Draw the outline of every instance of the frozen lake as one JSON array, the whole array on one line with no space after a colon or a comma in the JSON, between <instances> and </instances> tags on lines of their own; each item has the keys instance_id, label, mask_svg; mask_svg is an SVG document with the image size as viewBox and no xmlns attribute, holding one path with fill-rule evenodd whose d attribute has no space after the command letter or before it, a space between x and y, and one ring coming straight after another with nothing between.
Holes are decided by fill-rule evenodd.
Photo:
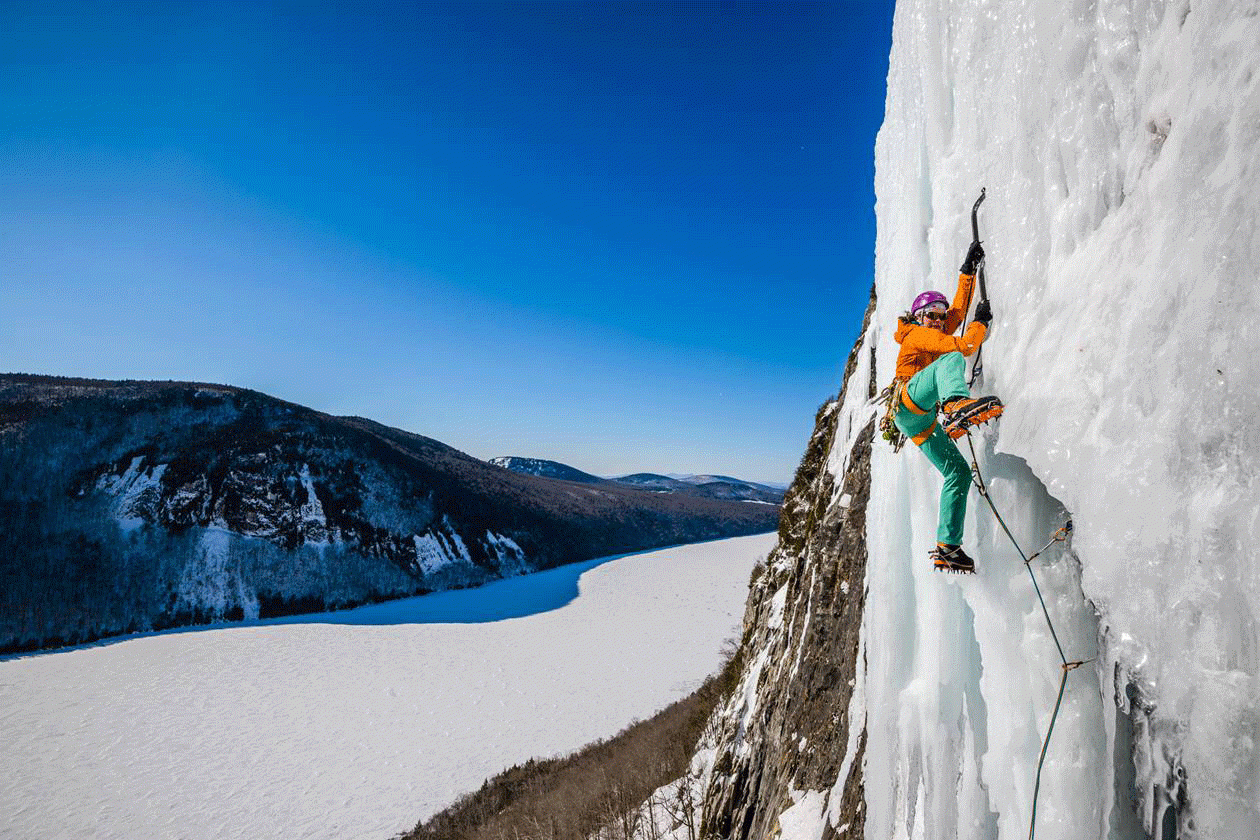
<instances>
[{"instance_id":1,"label":"frozen lake","mask_svg":"<svg viewBox=\"0 0 1260 840\"><path fill-rule=\"evenodd\" d=\"M738 634L751 567L774 547L775 535L767 534L655 551L557 569L462 592L444 593L338 613L135 637L117 643L0 661L0 836L19 838L186 838L321 838L382 840L410 828L499 770L532 757L563 753L610 734L687 694L719 666L722 640Z\"/></svg>"}]
</instances>

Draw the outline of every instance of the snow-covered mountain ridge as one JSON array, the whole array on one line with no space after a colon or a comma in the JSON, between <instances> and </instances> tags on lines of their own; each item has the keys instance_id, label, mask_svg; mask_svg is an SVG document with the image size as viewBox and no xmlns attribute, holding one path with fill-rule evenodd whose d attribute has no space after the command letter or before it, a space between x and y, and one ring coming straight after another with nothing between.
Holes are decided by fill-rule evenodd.
<instances>
[{"instance_id":1,"label":"snow-covered mountain ridge","mask_svg":"<svg viewBox=\"0 0 1260 840\"><path fill-rule=\"evenodd\" d=\"M523 474L591 484L601 483L604 479L552 460L514 456L502 456L489 459L488 463Z\"/></svg>"},{"instance_id":2,"label":"snow-covered mountain ridge","mask_svg":"<svg viewBox=\"0 0 1260 840\"><path fill-rule=\"evenodd\" d=\"M780 505L784 497L784 491L770 486L728 477L710 476L685 476L677 478L653 473L636 473L612 479L618 483L656 492L670 493Z\"/></svg>"},{"instance_id":3,"label":"snow-covered mountain ridge","mask_svg":"<svg viewBox=\"0 0 1260 840\"><path fill-rule=\"evenodd\" d=\"M0 596L0 649L29 649L166 626L314 611L457 587L581 560L650 548L774 530L778 510L731 501L658 495L612 484L589 487L513 473L487 464L433 440L357 418L336 418L244 389L184 383L117 383L0 374Z\"/></svg>"},{"instance_id":4,"label":"snow-covered mountain ridge","mask_svg":"<svg viewBox=\"0 0 1260 840\"><path fill-rule=\"evenodd\" d=\"M776 505L782 502L784 491L774 487L725 476L701 475L668 476L651 473L638 473L608 478L601 478L552 460L511 456L491 458L488 463L520 473L588 484L604 484L609 483L652 491L730 500L738 500Z\"/></svg>"},{"instance_id":5,"label":"snow-covered mountain ridge","mask_svg":"<svg viewBox=\"0 0 1260 840\"><path fill-rule=\"evenodd\" d=\"M821 411L813 442L785 504L780 543L752 591L745 625L744 682L714 718L692 768L703 791L702 828L724 838L1026 838L1063 838L1244 840L1260 826L1260 579L1252 559L1260 532L1260 321L1260 11L1254 2L993 3L902 0L896 12L886 115L877 146L876 304L850 358L843 395ZM998 394L1008 405L1003 419L973 437L992 500L1027 553L1042 547L1070 514L1076 534L1026 566L982 500L972 493L964 545L980 562L975 578L934 575L926 557L935 537L940 476L912 445L898 454L870 435L874 393L893 377L896 317L927 287L950 293L971 235L969 213L981 187L988 188L980 219L994 319L976 392ZM1055 644L1085 665L1070 672L1039 780L1037 770L1064 672ZM1029 569L1044 594L1054 636L1039 606Z\"/></svg>"}]
</instances>

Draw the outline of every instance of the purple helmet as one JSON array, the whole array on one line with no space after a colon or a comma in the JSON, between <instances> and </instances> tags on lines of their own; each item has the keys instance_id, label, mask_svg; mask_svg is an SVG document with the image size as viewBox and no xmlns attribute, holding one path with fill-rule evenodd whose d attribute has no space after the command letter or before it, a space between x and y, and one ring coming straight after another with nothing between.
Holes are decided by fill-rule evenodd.
<instances>
[{"instance_id":1,"label":"purple helmet","mask_svg":"<svg viewBox=\"0 0 1260 840\"><path fill-rule=\"evenodd\" d=\"M946 297L938 291L931 290L920 293L914 300L911 308L911 312L916 315L927 308L937 304L941 304L948 307L948 301Z\"/></svg>"}]
</instances>

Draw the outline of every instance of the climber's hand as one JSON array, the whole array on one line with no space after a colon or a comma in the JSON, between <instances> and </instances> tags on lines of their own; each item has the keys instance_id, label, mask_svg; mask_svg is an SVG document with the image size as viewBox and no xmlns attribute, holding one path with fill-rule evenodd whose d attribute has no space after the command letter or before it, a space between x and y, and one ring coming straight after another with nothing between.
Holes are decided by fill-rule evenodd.
<instances>
[{"instance_id":1,"label":"climber's hand","mask_svg":"<svg viewBox=\"0 0 1260 840\"><path fill-rule=\"evenodd\" d=\"M960 270L962 274L974 276L980 263L984 258L984 251L979 240L971 244Z\"/></svg>"},{"instance_id":2,"label":"climber's hand","mask_svg":"<svg viewBox=\"0 0 1260 840\"><path fill-rule=\"evenodd\" d=\"M976 305L973 321L983 324L987 327L990 323L992 319L991 307L989 301L983 300Z\"/></svg>"}]
</instances>

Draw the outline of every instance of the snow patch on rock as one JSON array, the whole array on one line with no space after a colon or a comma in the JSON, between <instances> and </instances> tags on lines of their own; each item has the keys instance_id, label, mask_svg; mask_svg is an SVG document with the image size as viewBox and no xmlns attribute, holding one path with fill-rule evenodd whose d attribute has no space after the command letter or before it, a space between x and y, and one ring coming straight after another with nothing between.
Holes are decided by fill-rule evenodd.
<instances>
[{"instance_id":1,"label":"snow patch on rock","mask_svg":"<svg viewBox=\"0 0 1260 840\"><path fill-rule=\"evenodd\" d=\"M486 536L486 543L490 550L497 558L497 564L503 575L520 574L530 571L525 551L513 540L506 536L487 531Z\"/></svg>"},{"instance_id":2,"label":"snow patch on rock","mask_svg":"<svg viewBox=\"0 0 1260 840\"><path fill-rule=\"evenodd\" d=\"M824 822L824 812L826 808L827 793L823 791L798 791L789 789L789 795L793 802L791 806L780 814L778 820L780 832L778 836L781 840L814 840L823 836Z\"/></svg>"},{"instance_id":3,"label":"snow patch on rock","mask_svg":"<svg viewBox=\"0 0 1260 840\"><path fill-rule=\"evenodd\" d=\"M145 467L145 455L133 457L128 467L122 475L104 474L97 480L97 489L115 497L113 509L120 528L125 531L135 530L145 523L160 499L162 477L167 468L166 464Z\"/></svg>"},{"instance_id":4,"label":"snow patch on rock","mask_svg":"<svg viewBox=\"0 0 1260 840\"><path fill-rule=\"evenodd\" d=\"M776 592L772 598L770 606L771 612L767 622L768 629L778 629L782 627L788 587L785 582Z\"/></svg>"},{"instance_id":5,"label":"snow patch on rock","mask_svg":"<svg viewBox=\"0 0 1260 840\"><path fill-rule=\"evenodd\" d=\"M256 594L244 584L238 559L234 555L234 544L241 539L223 525L207 527L201 533L190 561L185 565L175 586L175 609L207 613L216 618L226 617L234 608L240 608L246 620L258 619L259 606Z\"/></svg>"},{"instance_id":6,"label":"snow patch on rock","mask_svg":"<svg viewBox=\"0 0 1260 840\"><path fill-rule=\"evenodd\" d=\"M322 505L316 493L308 464L303 464L302 470L299 477L307 495L307 500L300 508L299 514L303 525L304 540L305 544L319 547L330 545L330 533Z\"/></svg>"}]
</instances>

